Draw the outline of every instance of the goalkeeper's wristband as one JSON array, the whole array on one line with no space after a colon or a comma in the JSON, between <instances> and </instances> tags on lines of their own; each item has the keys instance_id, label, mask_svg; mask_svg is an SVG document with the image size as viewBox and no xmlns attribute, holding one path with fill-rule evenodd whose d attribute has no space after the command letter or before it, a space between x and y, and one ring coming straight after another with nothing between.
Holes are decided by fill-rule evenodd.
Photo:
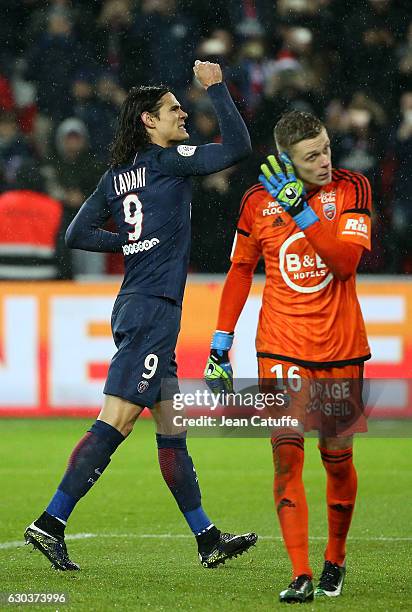
<instances>
[{"instance_id":1,"label":"goalkeeper's wristband","mask_svg":"<svg viewBox=\"0 0 412 612\"><path fill-rule=\"evenodd\" d=\"M305 199L304 195L299 197L293 205L288 204L279 200L277 200L288 214L294 219L304 211L308 206Z\"/></svg>"},{"instance_id":2,"label":"goalkeeper's wristband","mask_svg":"<svg viewBox=\"0 0 412 612\"><path fill-rule=\"evenodd\" d=\"M225 332L216 330L213 335L211 343L211 349L215 349L221 351L229 351L232 346L234 337L234 333Z\"/></svg>"},{"instance_id":3,"label":"goalkeeper's wristband","mask_svg":"<svg viewBox=\"0 0 412 612\"><path fill-rule=\"evenodd\" d=\"M293 218L296 223L301 230L305 230L319 220L319 218L313 209L308 205L303 210L296 215L293 216Z\"/></svg>"}]
</instances>

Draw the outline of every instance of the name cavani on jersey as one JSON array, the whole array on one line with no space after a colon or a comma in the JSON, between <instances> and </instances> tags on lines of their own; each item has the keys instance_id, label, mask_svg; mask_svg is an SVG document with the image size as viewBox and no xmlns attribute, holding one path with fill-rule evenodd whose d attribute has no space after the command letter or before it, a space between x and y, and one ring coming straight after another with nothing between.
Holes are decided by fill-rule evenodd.
<instances>
[{"instance_id":1,"label":"name cavani on jersey","mask_svg":"<svg viewBox=\"0 0 412 612\"><path fill-rule=\"evenodd\" d=\"M118 176L114 175L113 180L114 190L117 195L121 195L128 192L132 190L138 189L146 186L146 167L141 167L126 172L120 173Z\"/></svg>"}]
</instances>

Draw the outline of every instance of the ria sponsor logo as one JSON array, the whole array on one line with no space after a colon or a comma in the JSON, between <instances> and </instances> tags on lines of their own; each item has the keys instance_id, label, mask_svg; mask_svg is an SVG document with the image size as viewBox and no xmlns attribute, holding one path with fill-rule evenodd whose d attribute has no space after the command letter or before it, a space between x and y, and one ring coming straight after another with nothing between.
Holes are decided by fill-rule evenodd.
<instances>
[{"instance_id":1,"label":"ria sponsor logo","mask_svg":"<svg viewBox=\"0 0 412 612\"><path fill-rule=\"evenodd\" d=\"M140 241L130 244L124 245L122 248L124 256L128 255L135 254L140 252L147 251L151 249L161 241L157 238L153 238L149 240Z\"/></svg>"},{"instance_id":2,"label":"ria sponsor logo","mask_svg":"<svg viewBox=\"0 0 412 612\"><path fill-rule=\"evenodd\" d=\"M359 234L367 236L368 234L368 227L363 216L358 219L354 218L347 219L344 231L342 232L345 234L351 234L355 233L359 235Z\"/></svg>"}]
</instances>

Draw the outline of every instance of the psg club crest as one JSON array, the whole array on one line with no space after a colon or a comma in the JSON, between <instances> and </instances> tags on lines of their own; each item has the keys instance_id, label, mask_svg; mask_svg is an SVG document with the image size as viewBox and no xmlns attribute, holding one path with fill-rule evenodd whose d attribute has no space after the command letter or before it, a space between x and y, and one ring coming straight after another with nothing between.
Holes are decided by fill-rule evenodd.
<instances>
[{"instance_id":1,"label":"psg club crest","mask_svg":"<svg viewBox=\"0 0 412 612\"><path fill-rule=\"evenodd\" d=\"M137 388L138 393L142 393L146 391L148 389L149 385L148 381L142 380L138 383Z\"/></svg>"},{"instance_id":2,"label":"psg club crest","mask_svg":"<svg viewBox=\"0 0 412 612\"><path fill-rule=\"evenodd\" d=\"M336 214L336 207L335 203L329 202L324 204L323 205L323 210L325 218L330 221L334 219Z\"/></svg>"}]
</instances>

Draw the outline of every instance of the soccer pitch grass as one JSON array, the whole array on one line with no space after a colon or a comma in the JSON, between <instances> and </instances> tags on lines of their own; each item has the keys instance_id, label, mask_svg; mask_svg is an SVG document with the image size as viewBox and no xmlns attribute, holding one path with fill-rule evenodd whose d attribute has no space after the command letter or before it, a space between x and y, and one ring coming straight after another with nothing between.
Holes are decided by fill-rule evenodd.
<instances>
[{"instance_id":1,"label":"soccer pitch grass","mask_svg":"<svg viewBox=\"0 0 412 612\"><path fill-rule=\"evenodd\" d=\"M272 466L270 444L266 439L231 439L191 438L189 448L198 471L206 511L221 529L234 532L256 531L260 537L258 545L246 554L214 570L205 569L200 566L194 541L161 477L158 466L153 424L149 421L138 422L133 433L115 455L108 470L87 497L80 502L71 519L67 532L74 538L67 540L70 555L83 569L79 572L56 572L41 554L21 545L24 528L43 510L60 479L68 454L92 420L2 420L0 424L1 519L0 524L0 591L4 593L68 593L69 603L51 606L4 605L3 609L102 611L120 610L267 611L286 607L278 603L278 592L287 586L290 578L289 563L281 541L272 499ZM348 543L347 578L342 598L305 604L305 609L364 610L410 610L412 606L411 576L412 514L410 473L411 441L406 439L370 439L356 439L355 458L359 480L358 501ZM314 438L306 441L305 479L310 515L310 552L316 578L322 567L326 533L325 478Z\"/></svg>"}]
</instances>

